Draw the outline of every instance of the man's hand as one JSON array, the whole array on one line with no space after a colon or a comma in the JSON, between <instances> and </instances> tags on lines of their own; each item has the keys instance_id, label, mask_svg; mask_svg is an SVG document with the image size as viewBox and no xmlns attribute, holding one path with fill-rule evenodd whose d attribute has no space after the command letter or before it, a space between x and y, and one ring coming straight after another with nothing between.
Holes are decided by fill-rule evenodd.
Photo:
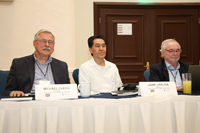
<instances>
[{"instance_id":1,"label":"man's hand","mask_svg":"<svg viewBox=\"0 0 200 133\"><path fill-rule=\"evenodd\" d=\"M17 97L24 96L24 92L20 91L14 91L9 95L12 97Z\"/></svg>"},{"instance_id":2,"label":"man's hand","mask_svg":"<svg viewBox=\"0 0 200 133\"><path fill-rule=\"evenodd\" d=\"M178 91L182 91L183 90L183 86L180 86L176 87Z\"/></svg>"}]
</instances>

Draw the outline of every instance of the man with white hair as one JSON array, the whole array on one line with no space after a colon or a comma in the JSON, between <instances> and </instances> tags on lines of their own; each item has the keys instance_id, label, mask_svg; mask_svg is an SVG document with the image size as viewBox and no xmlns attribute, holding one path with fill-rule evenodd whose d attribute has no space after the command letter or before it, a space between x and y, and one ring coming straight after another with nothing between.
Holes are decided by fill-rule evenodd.
<instances>
[{"instance_id":1,"label":"man with white hair","mask_svg":"<svg viewBox=\"0 0 200 133\"><path fill-rule=\"evenodd\" d=\"M183 89L182 82L182 78L181 74L183 73L187 73L188 72L189 64L184 63L179 61L180 57L180 53L182 52L180 44L175 40L173 39L167 39L162 42L160 51L161 53L161 57L164 58L162 61L157 64L151 65L150 70L150 74L149 81L173 81L177 84L176 85L177 90L181 90Z\"/></svg>"},{"instance_id":2,"label":"man with white hair","mask_svg":"<svg viewBox=\"0 0 200 133\"><path fill-rule=\"evenodd\" d=\"M17 97L24 96L25 93L30 93L32 89L34 92L35 88L35 85L42 83L51 84L69 84L70 82L68 71L68 66L66 63L51 57L52 52L53 54L55 43L55 38L53 34L50 31L42 29L35 34L33 44L35 51L33 54L25 57L14 59L11 66L10 71L7 78L7 85L6 87L3 95L6 96Z\"/></svg>"}]
</instances>

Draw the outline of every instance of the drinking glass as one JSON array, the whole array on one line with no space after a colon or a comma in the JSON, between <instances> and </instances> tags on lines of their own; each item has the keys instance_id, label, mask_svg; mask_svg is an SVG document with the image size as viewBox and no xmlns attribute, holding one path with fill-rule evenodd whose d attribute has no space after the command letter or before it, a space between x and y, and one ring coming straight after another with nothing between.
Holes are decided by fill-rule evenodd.
<instances>
[{"instance_id":1,"label":"drinking glass","mask_svg":"<svg viewBox=\"0 0 200 133\"><path fill-rule=\"evenodd\" d=\"M182 73L182 77L183 87L183 93L186 94L191 94L192 86L192 80L191 73Z\"/></svg>"}]
</instances>

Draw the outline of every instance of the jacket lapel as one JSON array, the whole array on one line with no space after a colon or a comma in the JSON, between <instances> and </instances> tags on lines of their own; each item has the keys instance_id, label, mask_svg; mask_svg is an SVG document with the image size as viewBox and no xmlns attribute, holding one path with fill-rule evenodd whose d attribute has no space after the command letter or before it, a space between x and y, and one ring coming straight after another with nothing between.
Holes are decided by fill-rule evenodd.
<instances>
[{"instance_id":1,"label":"jacket lapel","mask_svg":"<svg viewBox=\"0 0 200 133\"><path fill-rule=\"evenodd\" d=\"M33 86L33 84L35 73L35 60L33 55L32 55L28 57L26 61L27 63L29 74L30 76L31 86Z\"/></svg>"},{"instance_id":2,"label":"jacket lapel","mask_svg":"<svg viewBox=\"0 0 200 133\"><path fill-rule=\"evenodd\" d=\"M183 63L179 61L180 66L179 71L181 79L182 79L182 73L187 73L188 71L186 67L182 64Z\"/></svg>"},{"instance_id":3,"label":"jacket lapel","mask_svg":"<svg viewBox=\"0 0 200 133\"><path fill-rule=\"evenodd\" d=\"M163 59L162 61L162 72L164 79L164 81L169 81L169 75L167 70L166 65Z\"/></svg>"},{"instance_id":4,"label":"jacket lapel","mask_svg":"<svg viewBox=\"0 0 200 133\"><path fill-rule=\"evenodd\" d=\"M56 69L57 71L56 66L57 62L53 59L55 58L52 58L51 67L54 80L55 84L59 83L58 82L58 78L57 73Z\"/></svg>"}]
</instances>

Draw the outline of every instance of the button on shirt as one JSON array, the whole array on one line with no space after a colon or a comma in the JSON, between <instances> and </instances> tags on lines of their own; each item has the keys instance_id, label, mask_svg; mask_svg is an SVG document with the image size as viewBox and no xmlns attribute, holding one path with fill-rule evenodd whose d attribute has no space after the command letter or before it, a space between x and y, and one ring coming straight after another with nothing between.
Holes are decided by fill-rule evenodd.
<instances>
[{"instance_id":1,"label":"button on shirt","mask_svg":"<svg viewBox=\"0 0 200 133\"><path fill-rule=\"evenodd\" d=\"M105 64L105 66L100 66L96 63L94 59L92 57L92 59L86 62L80 66L79 71L79 83L84 82L90 82L91 84L91 90L95 92L109 92L115 90L117 90L117 88L122 86L122 82L120 77L118 69L115 64L111 63L112 62L106 61L104 58Z\"/></svg>"},{"instance_id":2,"label":"button on shirt","mask_svg":"<svg viewBox=\"0 0 200 133\"><path fill-rule=\"evenodd\" d=\"M180 67L180 65L178 61L177 63L177 67L175 70L174 67L165 61L169 76L169 81L177 83L176 84L176 86L181 86L182 84L182 82L179 71Z\"/></svg>"},{"instance_id":3,"label":"button on shirt","mask_svg":"<svg viewBox=\"0 0 200 133\"><path fill-rule=\"evenodd\" d=\"M40 80L45 80L50 81L50 84L55 84L52 72L51 66L50 62L51 64L52 60L51 55L48 60L45 64L41 64L37 59L35 56L35 52L34 54L35 62L35 74L34 81L33 85L32 90L35 90L35 85L38 85Z\"/></svg>"}]
</instances>

